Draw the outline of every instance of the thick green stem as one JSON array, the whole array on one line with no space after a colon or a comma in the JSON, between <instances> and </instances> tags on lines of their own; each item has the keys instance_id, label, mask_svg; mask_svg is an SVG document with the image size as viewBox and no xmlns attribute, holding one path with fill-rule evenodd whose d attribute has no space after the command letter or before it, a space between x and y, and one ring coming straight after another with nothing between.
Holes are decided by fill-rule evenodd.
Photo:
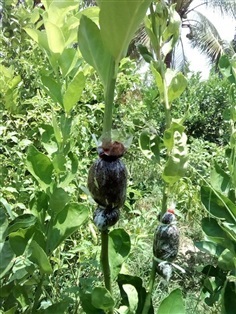
<instances>
[{"instance_id":1,"label":"thick green stem","mask_svg":"<svg viewBox=\"0 0 236 314\"><path fill-rule=\"evenodd\" d=\"M167 210L167 198L168 200L167 193L167 185L165 181L164 183L162 197L162 203L161 212L161 216L163 216Z\"/></svg>"},{"instance_id":2,"label":"thick green stem","mask_svg":"<svg viewBox=\"0 0 236 314\"><path fill-rule=\"evenodd\" d=\"M110 293L112 296L111 277L109 261L108 249L109 239L108 230L106 230L101 232L101 264L104 277L104 283L106 288ZM108 314L114 314L113 309L112 309L110 310L109 310Z\"/></svg>"},{"instance_id":3,"label":"thick green stem","mask_svg":"<svg viewBox=\"0 0 236 314\"><path fill-rule=\"evenodd\" d=\"M148 289L148 293L147 293L143 309L142 314L148 314L151 306L151 299L154 285L155 281L156 273L157 262L153 259L152 269L151 271L149 283Z\"/></svg>"},{"instance_id":4,"label":"thick green stem","mask_svg":"<svg viewBox=\"0 0 236 314\"><path fill-rule=\"evenodd\" d=\"M111 139L112 119L113 105L114 99L114 95L116 80L115 78L111 78L107 86L106 85L105 96L105 108L103 122L103 140L108 141L108 143Z\"/></svg>"}]
</instances>

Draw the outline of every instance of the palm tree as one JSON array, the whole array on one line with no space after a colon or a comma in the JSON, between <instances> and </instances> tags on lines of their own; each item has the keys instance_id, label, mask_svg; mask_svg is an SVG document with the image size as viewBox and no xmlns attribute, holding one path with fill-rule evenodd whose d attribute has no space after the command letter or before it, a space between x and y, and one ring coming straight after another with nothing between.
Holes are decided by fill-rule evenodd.
<instances>
[{"instance_id":1,"label":"palm tree","mask_svg":"<svg viewBox=\"0 0 236 314\"><path fill-rule=\"evenodd\" d=\"M180 16L182 23L182 28L188 28L189 30L187 37L190 41L192 47L198 49L209 58L210 62L216 64L220 57L224 53L233 54L233 49L232 45L221 38L215 26L205 15L198 11L199 8L204 6L206 10L212 10L220 12L223 15L230 16L236 18L236 0L164 0L169 5L176 4L176 10ZM183 42L180 37L179 47L182 52L177 54L175 50L166 56L166 61L167 66L175 67L176 63L180 64L180 68L183 68L187 61L185 57ZM147 43L147 37L145 33L144 27L141 27L130 47L129 53L133 56L137 56L137 47L139 43L146 45Z\"/></svg>"}]
</instances>

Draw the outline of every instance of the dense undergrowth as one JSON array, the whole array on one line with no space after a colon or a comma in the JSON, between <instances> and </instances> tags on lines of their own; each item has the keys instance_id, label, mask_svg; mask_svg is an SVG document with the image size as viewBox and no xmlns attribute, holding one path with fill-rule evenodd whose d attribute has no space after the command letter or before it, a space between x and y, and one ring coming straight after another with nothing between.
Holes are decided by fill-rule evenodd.
<instances>
[{"instance_id":1,"label":"dense undergrowth","mask_svg":"<svg viewBox=\"0 0 236 314\"><path fill-rule=\"evenodd\" d=\"M32 27L36 21L42 26L39 17L43 9L37 8L31 16L32 4L22 5L6 7L1 38L3 45L0 62L0 110L1 114L0 137L1 188L0 201L2 234L0 240L8 242L14 247L19 243L26 251L19 249L13 259L9 258L10 251L8 246L1 250L2 258L1 274L0 311L4 313L30 313L33 302L33 312L52 313L83 313L89 299L81 295L81 288L90 291L102 278L100 263L100 238L92 220L94 203L87 189L87 176L89 167L97 155L96 146L102 131L102 123L104 110L102 85L96 72L86 64L76 49L72 47L78 56L77 64L86 74L86 82L80 97L68 116L55 101L43 84L42 77L53 73L48 58L25 31L24 27ZM173 114L175 118L183 117L188 137L189 166L185 175L172 190L181 236L181 243L177 263L185 269L185 274L176 271L168 286L157 277L153 297L153 307L157 308L170 291L180 287L185 301L186 314L205 313L220 313L222 302L219 289L231 288L225 279L229 272L235 279L235 266L229 265L221 258L221 269L216 252L224 250L213 243L215 236L211 234L212 243L206 247L202 244L205 237L201 219L212 214L205 202L202 187L221 174L226 181L232 173L228 168L228 157L233 148L230 125L230 99L229 94L231 83L218 74L212 74L207 81L200 81L200 74L192 74L188 81L188 87L173 104ZM164 114L160 107L160 98L151 73L147 73L148 80L143 80L139 74L136 62L125 57L120 64L115 93L113 128L122 131L119 135L133 138L124 159L128 172L127 198L116 228L124 228L130 237L131 251L122 266L122 273L143 278L144 287L148 285L152 256L153 233L156 228L162 201L163 180L160 170L162 165L157 163L153 157L148 156L140 140L141 133L146 132L150 138L161 137L165 126ZM32 224L28 219L34 214L47 224L50 220L48 216L42 217L41 206L60 206L60 201L83 205L89 213L83 226L78 226L58 243L52 245L47 252L49 262L37 261L35 254L43 254L36 244L23 245L19 238L42 242L41 234L28 239L27 232L38 232L38 227L33 231ZM41 154L52 160L55 170L53 190L45 194L46 189L34 166L33 156ZM235 229L231 229L230 238L233 244L227 246L228 251L235 247ZM118 285L114 283L113 292L119 306L120 301ZM66 90L74 71L64 77ZM224 201L233 211L236 207L224 197ZM63 198L56 195L63 190ZM223 218L216 212L213 217ZM229 195L233 194L233 188L229 188ZM222 242L215 240L220 247ZM212 170L217 166L218 171Z\"/></svg>"}]
</instances>

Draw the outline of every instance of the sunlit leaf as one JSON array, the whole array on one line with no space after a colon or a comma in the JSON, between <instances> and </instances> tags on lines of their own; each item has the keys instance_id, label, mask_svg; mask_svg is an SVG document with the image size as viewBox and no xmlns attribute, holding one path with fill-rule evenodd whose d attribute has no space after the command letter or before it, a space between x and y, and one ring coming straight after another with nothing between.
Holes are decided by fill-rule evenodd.
<instances>
[{"instance_id":1,"label":"sunlit leaf","mask_svg":"<svg viewBox=\"0 0 236 314\"><path fill-rule=\"evenodd\" d=\"M85 77L83 73L84 72L79 72L73 79L69 84L67 89L63 97L63 104L66 112L69 113L70 111L80 98L85 85Z\"/></svg>"},{"instance_id":2,"label":"sunlit leaf","mask_svg":"<svg viewBox=\"0 0 236 314\"><path fill-rule=\"evenodd\" d=\"M70 203L66 205L66 206L55 218L52 228L49 232L47 242L48 240L48 248L51 253L55 248L56 248L69 236L77 230L78 230L80 226L84 223L88 216L88 209L85 205L77 203Z\"/></svg>"},{"instance_id":3,"label":"sunlit leaf","mask_svg":"<svg viewBox=\"0 0 236 314\"><path fill-rule=\"evenodd\" d=\"M183 314L185 313L185 309L184 302L181 291L180 289L175 289L162 301L158 309L157 314Z\"/></svg>"},{"instance_id":4,"label":"sunlit leaf","mask_svg":"<svg viewBox=\"0 0 236 314\"><path fill-rule=\"evenodd\" d=\"M47 156L40 152L39 152L33 145L28 148L26 163L27 168L30 172L36 179L42 187L42 188L46 188L51 184L52 180L52 178L53 166L51 161Z\"/></svg>"},{"instance_id":5,"label":"sunlit leaf","mask_svg":"<svg viewBox=\"0 0 236 314\"><path fill-rule=\"evenodd\" d=\"M96 308L106 310L112 309L115 303L110 293L106 288L100 287L95 287L92 292L92 305Z\"/></svg>"}]
</instances>

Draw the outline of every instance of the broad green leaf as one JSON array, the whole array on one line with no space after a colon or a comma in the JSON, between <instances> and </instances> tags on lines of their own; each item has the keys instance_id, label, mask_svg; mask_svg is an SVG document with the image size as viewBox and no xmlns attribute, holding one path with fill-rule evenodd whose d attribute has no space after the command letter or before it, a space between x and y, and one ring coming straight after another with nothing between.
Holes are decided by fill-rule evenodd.
<instances>
[{"instance_id":1,"label":"broad green leaf","mask_svg":"<svg viewBox=\"0 0 236 314\"><path fill-rule=\"evenodd\" d=\"M181 291L180 289L175 289L162 301L158 309L157 314L184 314L185 312L185 307L184 302Z\"/></svg>"},{"instance_id":2,"label":"broad green leaf","mask_svg":"<svg viewBox=\"0 0 236 314\"><path fill-rule=\"evenodd\" d=\"M52 53L59 54L61 54L65 48L65 39L61 30L58 26L48 21L45 21L44 25L45 25L46 32L48 41L48 45Z\"/></svg>"},{"instance_id":3,"label":"broad green leaf","mask_svg":"<svg viewBox=\"0 0 236 314\"><path fill-rule=\"evenodd\" d=\"M0 278L3 278L6 273L10 270L14 263L14 259L15 255L9 243L9 241L4 241L6 242L0 242Z\"/></svg>"},{"instance_id":4,"label":"broad green leaf","mask_svg":"<svg viewBox=\"0 0 236 314\"><path fill-rule=\"evenodd\" d=\"M80 22L82 15L84 15L91 19L95 24L99 25L99 14L100 10L98 6L94 6L86 8L83 10L79 11L76 15L76 16L78 19L79 23L76 24L76 26L78 26ZM74 27L74 25L71 26Z\"/></svg>"},{"instance_id":5,"label":"broad green leaf","mask_svg":"<svg viewBox=\"0 0 236 314\"><path fill-rule=\"evenodd\" d=\"M56 82L52 77L44 76L42 76L41 79L43 84L42 86L47 94L57 103L58 103L61 105L63 105L61 90L61 85Z\"/></svg>"},{"instance_id":6,"label":"broad green leaf","mask_svg":"<svg viewBox=\"0 0 236 314\"><path fill-rule=\"evenodd\" d=\"M105 314L105 311L104 311L93 306L92 301L92 294L84 289L81 288L79 292L80 302L82 307L84 311L84 313L97 314Z\"/></svg>"},{"instance_id":7,"label":"broad green leaf","mask_svg":"<svg viewBox=\"0 0 236 314\"><path fill-rule=\"evenodd\" d=\"M210 181L213 187L213 188L227 196L229 192L230 188L230 176L222 169L220 167L216 161L214 163L214 167L211 172L211 177Z\"/></svg>"},{"instance_id":8,"label":"broad green leaf","mask_svg":"<svg viewBox=\"0 0 236 314\"><path fill-rule=\"evenodd\" d=\"M44 50L49 51L49 47L48 42L47 35L45 31L41 31L30 28L24 28L24 29L29 36L39 45L41 49L46 49Z\"/></svg>"},{"instance_id":9,"label":"broad green leaf","mask_svg":"<svg viewBox=\"0 0 236 314\"><path fill-rule=\"evenodd\" d=\"M186 135L182 135L184 136L181 138L179 138L179 134L184 134L185 127L182 125L175 122L172 122L171 127L165 130L163 139L165 147L170 151L172 150L175 144L175 142L181 140L182 144L182 145L186 145L187 139ZM174 137L178 136L177 137L177 138Z\"/></svg>"},{"instance_id":10,"label":"broad green leaf","mask_svg":"<svg viewBox=\"0 0 236 314\"><path fill-rule=\"evenodd\" d=\"M164 132L164 144L169 152L169 156L164 169L162 176L165 182L172 184L176 182L185 175L188 165L188 156L187 141L187 137L184 131L184 127L176 122L172 122L171 127Z\"/></svg>"},{"instance_id":11,"label":"broad green leaf","mask_svg":"<svg viewBox=\"0 0 236 314\"><path fill-rule=\"evenodd\" d=\"M72 48L69 48L65 49L58 60L58 63L60 67L62 74L63 77L65 77L72 71L76 64L78 60L78 52L76 49Z\"/></svg>"},{"instance_id":12,"label":"broad green leaf","mask_svg":"<svg viewBox=\"0 0 236 314\"><path fill-rule=\"evenodd\" d=\"M162 145L160 137L158 135L152 134L150 135L148 131L144 131L140 134L139 141L139 145L142 152L148 159L155 159L158 163L160 160L160 150Z\"/></svg>"},{"instance_id":13,"label":"broad green leaf","mask_svg":"<svg viewBox=\"0 0 236 314\"><path fill-rule=\"evenodd\" d=\"M223 222L225 221L221 222L219 222L220 225L223 230L227 233L228 237L232 239L232 242L233 240L236 244L236 224L234 223Z\"/></svg>"},{"instance_id":14,"label":"broad green leaf","mask_svg":"<svg viewBox=\"0 0 236 314\"><path fill-rule=\"evenodd\" d=\"M129 304L129 309L130 313L136 313L136 311L138 304L138 295L137 291L133 285L128 284L124 284L123 287L124 290L127 295Z\"/></svg>"},{"instance_id":15,"label":"broad green leaf","mask_svg":"<svg viewBox=\"0 0 236 314\"><path fill-rule=\"evenodd\" d=\"M58 314L62 314L69 313L68 311L68 307L70 306L73 301L71 298L63 296L63 301L58 302L51 305L45 309L37 310L37 313L40 314L51 314L53 313Z\"/></svg>"},{"instance_id":16,"label":"broad green leaf","mask_svg":"<svg viewBox=\"0 0 236 314\"><path fill-rule=\"evenodd\" d=\"M99 28L97 26L92 20L85 16L82 16L81 19L78 34L78 38L79 48L86 62L88 62L97 72L105 87L109 79L113 78L115 65L112 57L103 44Z\"/></svg>"},{"instance_id":17,"label":"broad green leaf","mask_svg":"<svg viewBox=\"0 0 236 314\"><path fill-rule=\"evenodd\" d=\"M236 267L236 259L235 254L234 254L230 251L227 249L222 252L223 253L219 256L218 261L218 266L222 269L228 271L234 270Z\"/></svg>"},{"instance_id":18,"label":"broad green leaf","mask_svg":"<svg viewBox=\"0 0 236 314\"><path fill-rule=\"evenodd\" d=\"M236 304L236 297L235 282L226 281L226 283L223 290L222 297L222 306L221 313L224 314L235 314Z\"/></svg>"},{"instance_id":19,"label":"broad green leaf","mask_svg":"<svg viewBox=\"0 0 236 314\"><path fill-rule=\"evenodd\" d=\"M137 313L142 313L142 311L145 301L146 295L146 291L144 287L143 286L142 279L139 277L122 274L119 274L117 280L119 287L122 300L122 304L127 306L128 308L129 306L129 300L126 292L123 288L124 285L132 285L136 290L138 294L138 306L136 312ZM152 304L151 306L148 313L151 314L155 313L154 312Z\"/></svg>"},{"instance_id":20,"label":"broad green leaf","mask_svg":"<svg viewBox=\"0 0 236 314\"><path fill-rule=\"evenodd\" d=\"M71 166L70 170L65 177L63 177L60 181L60 187L64 188L68 186L69 184L74 178L77 173L78 167L78 159L76 155L71 152L68 155L69 158L71 162Z\"/></svg>"},{"instance_id":21,"label":"broad green leaf","mask_svg":"<svg viewBox=\"0 0 236 314\"><path fill-rule=\"evenodd\" d=\"M196 247L202 251L207 253L211 255L219 257L219 256L222 252L224 249L219 245L213 242L207 241L198 241L194 243Z\"/></svg>"},{"instance_id":22,"label":"broad green leaf","mask_svg":"<svg viewBox=\"0 0 236 314\"><path fill-rule=\"evenodd\" d=\"M95 287L92 292L92 296L91 301L92 299L92 305L96 308L106 310L112 309L114 307L115 303L110 293L106 288L100 287Z\"/></svg>"},{"instance_id":23,"label":"broad green leaf","mask_svg":"<svg viewBox=\"0 0 236 314\"><path fill-rule=\"evenodd\" d=\"M233 252L234 252L234 246L233 242L229 239L226 232L221 228L215 218L203 218L202 221L202 228L205 233L209 239L216 243L220 244L223 247L228 249Z\"/></svg>"},{"instance_id":24,"label":"broad green leaf","mask_svg":"<svg viewBox=\"0 0 236 314\"><path fill-rule=\"evenodd\" d=\"M159 91L161 99L163 100L164 94L164 89L163 80L160 73L156 70L153 64L151 64L151 69L155 79L155 81Z\"/></svg>"},{"instance_id":25,"label":"broad green leaf","mask_svg":"<svg viewBox=\"0 0 236 314\"><path fill-rule=\"evenodd\" d=\"M3 208L0 207L0 244L3 243L7 235L8 220L4 211Z\"/></svg>"},{"instance_id":26,"label":"broad green leaf","mask_svg":"<svg viewBox=\"0 0 236 314\"><path fill-rule=\"evenodd\" d=\"M57 120L55 114L53 114L52 117L52 123L55 137L59 147L60 147L60 145L63 141L63 139L59 125L58 126Z\"/></svg>"},{"instance_id":27,"label":"broad green leaf","mask_svg":"<svg viewBox=\"0 0 236 314\"><path fill-rule=\"evenodd\" d=\"M109 261L111 268L111 276L113 279L116 278L120 271L121 267L123 263L127 257L130 251L131 245L130 238L127 232L123 229L119 228L120 229L115 229L109 233Z\"/></svg>"},{"instance_id":28,"label":"broad green leaf","mask_svg":"<svg viewBox=\"0 0 236 314\"><path fill-rule=\"evenodd\" d=\"M59 152L57 151L54 155L52 160L53 166L55 170L58 174L60 174L66 171L66 165L67 161L64 153Z\"/></svg>"},{"instance_id":29,"label":"broad green leaf","mask_svg":"<svg viewBox=\"0 0 236 314\"><path fill-rule=\"evenodd\" d=\"M168 98L169 102L171 102L177 98L182 94L185 89L187 85L187 80L182 73L179 72L173 77L169 85L168 86Z\"/></svg>"},{"instance_id":30,"label":"broad green leaf","mask_svg":"<svg viewBox=\"0 0 236 314\"><path fill-rule=\"evenodd\" d=\"M68 87L63 96L63 105L66 112L69 113L70 111L80 98L83 90L85 86L85 77L83 73L84 72L79 72L73 79L69 84Z\"/></svg>"},{"instance_id":31,"label":"broad green leaf","mask_svg":"<svg viewBox=\"0 0 236 314\"><path fill-rule=\"evenodd\" d=\"M34 215L30 214L23 214L18 216L13 220L10 223L7 230L8 234L8 235L12 232L16 231L21 228L24 229L28 228L35 225L37 221L37 219Z\"/></svg>"},{"instance_id":32,"label":"broad green leaf","mask_svg":"<svg viewBox=\"0 0 236 314\"><path fill-rule=\"evenodd\" d=\"M236 206L225 196L219 192L215 192L212 188L207 186L203 186L202 188L201 186L201 200L206 209L213 215L218 218L223 218L228 222L235 223L236 221Z\"/></svg>"},{"instance_id":33,"label":"broad green leaf","mask_svg":"<svg viewBox=\"0 0 236 314\"><path fill-rule=\"evenodd\" d=\"M52 178L53 166L51 161L47 156L40 152L32 145L28 149L26 162L26 166L28 170L36 179L39 183L43 189L45 189L51 184L52 180Z\"/></svg>"},{"instance_id":34,"label":"broad green leaf","mask_svg":"<svg viewBox=\"0 0 236 314\"><path fill-rule=\"evenodd\" d=\"M36 241L32 240L31 240L27 246L26 249L25 253L29 259L29 260L38 265L41 272L47 274L51 274L52 272L52 268L49 261L47 256L45 252L39 245Z\"/></svg>"},{"instance_id":35,"label":"broad green leaf","mask_svg":"<svg viewBox=\"0 0 236 314\"><path fill-rule=\"evenodd\" d=\"M99 21L101 30L101 34L102 40L109 51L116 61L116 64L118 64L122 58L126 56L128 47L139 25L142 21L151 2L151 0L138 0L134 1L126 0L119 1L115 0L108 1L104 0L105 1L100 1L100 10Z\"/></svg>"},{"instance_id":36,"label":"broad green leaf","mask_svg":"<svg viewBox=\"0 0 236 314\"><path fill-rule=\"evenodd\" d=\"M235 79L234 74L232 69L232 65L230 61L228 56L226 55L224 55L220 58L219 63L219 67L221 72L230 82L231 83L236 83L236 77Z\"/></svg>"},{"instance_id":37,"label":"broad green leaf","mask_svg":"<svg viewBox=\"0 0 236 314\"><path fill-rule=\"evenodd\" d=\"M10 233L9 236L9 242L13 251L16 255L17 256L19 256L23 254L30 239L32 238L35 228L31 227L24 229L21 228L16 231Z\"/></svg>"},{"instance_id":38,"label":"broad green leaf","mask_svg":"<svg viewBox=\"0 0 236 314\"><path fill-rule=\"evenodd\" d=\"M49 232L47 242L48 240L48 248L51 253L55 249L68 237L77 230L78 230L80 226L84 223L88 216L88 209L85 205L77 203L69 203L55 218L52 228Z\"/></svg>"},{"instance_id":39,"label":"broad green leaf","mask_svg":"<svg viewBox=\"0 0 236 314\"><path fill-rule=\"evenodd\" d=\"M52 211L52 216L54 216L64 209L65 205L69 202L71 197L69 195L64 189L60 188L55 188L53 192L50 197L49 203Z\"/></svg>"}]
</instances>

